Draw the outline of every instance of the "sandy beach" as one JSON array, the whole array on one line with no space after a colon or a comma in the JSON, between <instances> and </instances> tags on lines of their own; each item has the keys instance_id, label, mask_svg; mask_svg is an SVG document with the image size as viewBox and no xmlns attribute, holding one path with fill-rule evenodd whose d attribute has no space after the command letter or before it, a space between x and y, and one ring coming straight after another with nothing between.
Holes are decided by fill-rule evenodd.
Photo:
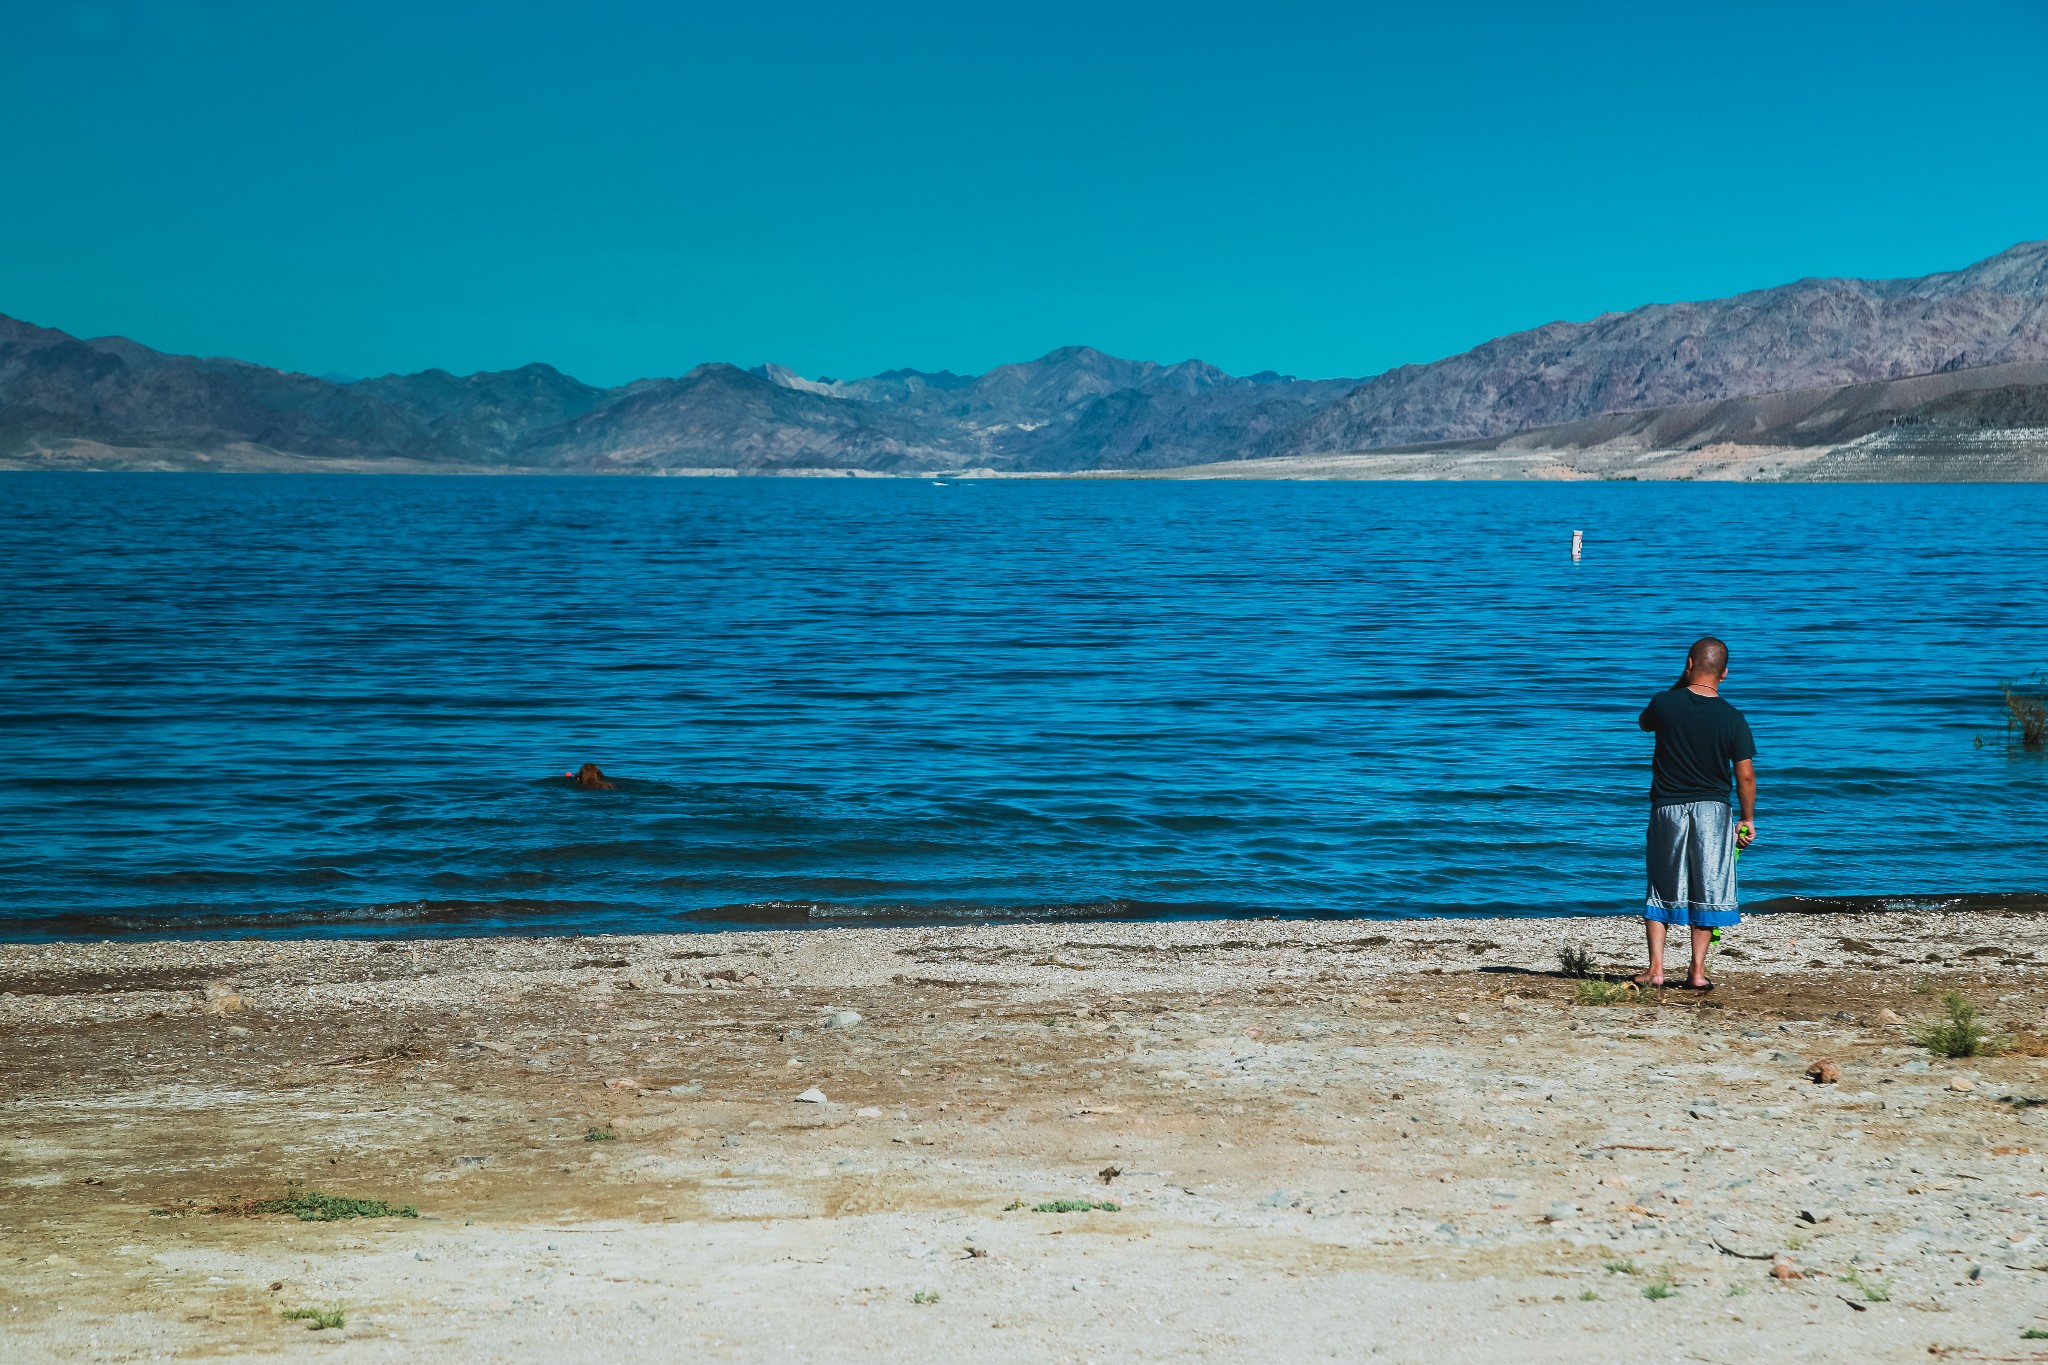
<instances>
[{"instance_id":1,"label":"sandy beach","mask_svg":"<svg viewBox=\"0 0 2048 1365\"><path fill-rule=\"evenodd\" d=\"M0 1329L10 1361L313 1355L362 1359L1139 1360L1635 1361L2048 1359L2048 1246L2044 922L2020 915L1765 916L1733 934L1717 991L1614 1006L1575 1005L1556 950L1570 940L1622 971L1638 952L1634 920L1205 923L854 930L618 938L77 944L0 946L0 1065L8 1079L0 1158ZM1950 988L1964 989L2019 1046L1997 1059L1932 1060L1908 1030ZM292 1189L413 1205L419 1216L316 1221L238 1208ZM340 1306L345 1325L317 1331L284 1311ZM1836 1084L1807 1078L1822 1056L1840 1066ZM1058 1200L1118 1207L1038 1212Z\"/></svg>"}]
</instances>

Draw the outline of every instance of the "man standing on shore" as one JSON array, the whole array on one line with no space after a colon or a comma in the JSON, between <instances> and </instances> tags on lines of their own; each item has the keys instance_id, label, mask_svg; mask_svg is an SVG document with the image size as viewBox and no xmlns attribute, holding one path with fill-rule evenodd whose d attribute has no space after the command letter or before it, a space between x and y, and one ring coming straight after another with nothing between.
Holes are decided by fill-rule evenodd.
<instances>
[{"instance_id":1,"label":"man standing on shore","mask_svg":"<svg viewBox=\"0 0 2048 1365\"><path fill-rule=\"evenodd\" d=\"M1638 718L1640 729L1656 734L1646 855L1648 886L1645 914L1649 970L1634 979L1639 985L1663 987L1667 927L1681 924L1691 929L1691 964L1687 984L1690 989L1712 990L1705 961L1713 930L1739 922L1735 853L1755 839L1754 741L1746 719L1718 693L1728 671L1728 650L1721 640L1705 636L1691 647L1680 682L1653 698ZM1735 822L1729 803L1731 776L1739 796L1742 818Z\"/></svg>"}]
</instances>

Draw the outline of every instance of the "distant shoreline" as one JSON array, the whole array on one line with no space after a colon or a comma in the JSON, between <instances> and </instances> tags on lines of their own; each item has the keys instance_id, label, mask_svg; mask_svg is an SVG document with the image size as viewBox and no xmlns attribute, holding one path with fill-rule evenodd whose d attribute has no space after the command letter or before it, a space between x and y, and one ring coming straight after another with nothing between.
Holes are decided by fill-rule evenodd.
<instances>
[{"instance_id":1,"label":"distant shoreline","mask_svg":"<svg viewBox=\"0 0 2048 1365\"><path fill-rule=\"evenodd\" d=\"M2048 482L2048 431L1975 434L1972 443L1947 449L1887 449L1862 441L1836 446L1788 447L1721 443L1695 449L1561 448L1499 444L1272 457L1150 469L1011 471L987 468L886 471L837 467L761 469L707 466L646 470L630 468L579 469L425 462L401 458L314 458L246 448L223 452L68 450L38 459L0 458L0 474L291 474L447 477L733 478L971 482L1179 481L1418 482L1984 483L2013 484Z\"/></svg>"}]
</instances>

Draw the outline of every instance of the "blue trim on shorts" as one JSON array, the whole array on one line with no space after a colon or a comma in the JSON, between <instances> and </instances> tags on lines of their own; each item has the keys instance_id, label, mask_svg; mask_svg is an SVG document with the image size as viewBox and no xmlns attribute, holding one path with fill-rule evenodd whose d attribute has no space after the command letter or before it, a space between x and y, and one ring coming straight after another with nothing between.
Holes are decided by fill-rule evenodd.
<instances>
[{"instance_id":1,"label":"blue trim on shorts","mask_svg":"<svg viewBox=\"0 0 2048 1365\"><path fill-rule=\"evenodd\" d=\"M1739 911L1735 909L1713 909L1678 906L1662 906L1651 900L1645 905L1644 920L1698 928L1723 928L1739 924Z\"/></svg>"}]
</instances>

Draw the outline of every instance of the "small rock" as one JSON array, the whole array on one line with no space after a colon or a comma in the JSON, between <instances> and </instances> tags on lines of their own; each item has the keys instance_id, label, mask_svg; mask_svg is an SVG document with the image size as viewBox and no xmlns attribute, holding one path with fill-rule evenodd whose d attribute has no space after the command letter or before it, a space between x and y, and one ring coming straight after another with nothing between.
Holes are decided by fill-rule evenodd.
<instances>
[{"instance_id":1,"label":"small rock","mask_svg":"<svg viewBox=\"0 0 2048 1365\"><path fill-rule=\"evenodd\" d=\"M818 1104L822 1105L828 1103L827 1096L818 1087L812 1087L796 1097L796 1102Z\"/></svg>"},{"instance_id":2,"label":"small rock","mask_svg":"<svg viewBox=\"0 0 2048 1365\"><path fill-rule=\"evenodd\" d=\"M1472 1018L1468 1012L1460 1011L1454 1017L1456 1022L1462 1024L1469 1024Z\"/></svg>"},{"instance_id":3,"label":"small rock","mask_svg":"<svg viewBox=\"0 0 2048 1365\"><path fill-rule=\"evenodd\" d=\"M1879 1019L1884 1023L1890 1025L1896 1025L1904 1022L1901 1016L1887 1007L1879 1012Z\"/></svg>"},{"instance_id":4,"label":"small rock","mask_svg":"<svg viewBox=\"0 0 2048 1365\"><path fill-rule=\"evenodd\" d=\"M1568 1202L1556 1202L1551 1204L1544 1221L1549 1222L1561 1222L1577 1217L1580 1210L1576 1205Z\"/></svg>"},{"instance_id":5,"label":"small rock","mask_svg":"<svg viewBox=\"0 0 2048 1365\"><path fill-rule=\"evenodd\" d=\"M229 1026L226 1031L230 1036L242 1038L251 1036L251 1030L245 1027L239 1026Z\"/></svg>"},{"instance_id":6,"label":"small rock","mask_svg":"<svg viewBox=\"0 0 2048 1365\"><path fill-rule=\"evenodd\" d=\"M616 1077L605 1080L603 1084L607 1088L618 1090L636 1090L641 1088L641 1084L637 1079L629 1077Z\"/></svg>"},{"instance_id":7,"label":"small rock","mask_svg":"<svg viewBox=\"0 0 2048 1365\"><path fill-rule=\"evenodd\" d=\"M1930 1063L1923 1059L1915 1059L1904 1064L1899 1068L1903 1073L1914 1074L1928 1074L1931 1069Z\"/></svg>"},{"instance_id":8,"label":"small rock","mask_svg":"<svg viewBox=\"0 0 2048 1365\"><path fill-rule=\"evenodd\" d=\"M882 1114L881 1108L869 1106L856 1110L856 1116L864 1118L880 1118Z\"/></svg>"},{"instance_id":9,"label":"small rock","mask_svg":"<svg viewBox=\"0 0 2048 1365\"><path fill-rule=\"evenodd\" d=\"M1833 1084L1840 1080L1841 1073L1839 1065L1831 1058L1821 1058L1812 1062L1805 1073L1817 1084Z\"/></svg>"},{"instance_id":10,"label":"small rock","mask_svg":"<svg viewBox=\"0 0 2048 1365\"><path fill-rule=\"evenodd\" d=\"M1946 1085L1949 1090L1959 1092L1969 1092L1975 1089L1974 1083L1966 1077L1957 1076L1950 1079Z\"/></svg>"},{"instance_id":11,"label":"small rock","mask_svg":"<svg viewBox=\"0 0 2048 1365\"><path fill-rule=\"evenodd\" d=\"M839 1010L831 1013L823 1020L823 1027L829 1029L842 1029L851 1028L863 1022L863 1016L854 1010Z\"/></svg>"},{"instance_id":12,"label":"small rock","mask_svg":"<svg viewBox=\"0 0 2048 1365\"><path fill-rule=\"evenodd\" d=\"M668 1088L668 1094L675 1096L685 1096L700 1093L703 1089L702 1082L674 1085Z\"/></svg>"},{"instance_id":13,"label":"small rock","mask_svg":"<svg viewBox=\"0 0 2048 1365\"><path fill-rule=\"evenodd\" d=\"M1781 1281L1801 1280L1806 1277L1788 1258L1780 1257L1773 1264L1769 1273L1772 1277Z\"/></svg>"}]
</instances>

